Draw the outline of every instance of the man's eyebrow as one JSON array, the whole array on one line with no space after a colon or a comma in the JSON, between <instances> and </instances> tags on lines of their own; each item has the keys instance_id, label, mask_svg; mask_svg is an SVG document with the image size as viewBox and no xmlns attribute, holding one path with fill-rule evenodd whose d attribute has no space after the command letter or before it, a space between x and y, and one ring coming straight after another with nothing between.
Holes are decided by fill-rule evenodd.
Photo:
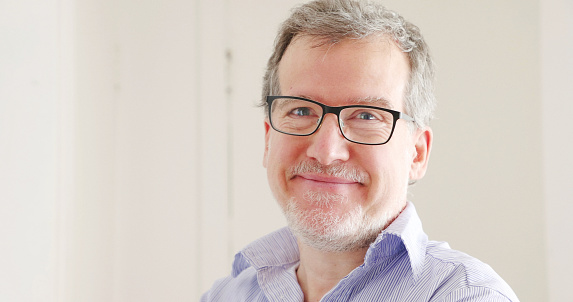
<instances>
[{"instance_id":1,"label":"man's eyebrow","mask_svg":"<svg viewBox=\"0 0 573 302\"><path fill-rule=\"evenodd\" d=\"M362 105L373 106L380 107L388 109L393 109L393 105L390 101L383 97L366 97L362 98L358 98L349 100L351 104ZM308 96L304 95L296 95L296 97L299 97L307 99L314 100L314 99Z\"/></svg>"},{"instance_id":2,"label":"man's eyebrow","mask_svg":"<svg viewBox=\"0 0 573 302\"><path fill-rule=\"evenodd\" d=\"M367 97L365 98L360 98L352 100L353 102L354 103L362 105L367 105L381 107L388 109L393 109L392 103L390 101L383 97Z\"/></svg>"}]
</instances>

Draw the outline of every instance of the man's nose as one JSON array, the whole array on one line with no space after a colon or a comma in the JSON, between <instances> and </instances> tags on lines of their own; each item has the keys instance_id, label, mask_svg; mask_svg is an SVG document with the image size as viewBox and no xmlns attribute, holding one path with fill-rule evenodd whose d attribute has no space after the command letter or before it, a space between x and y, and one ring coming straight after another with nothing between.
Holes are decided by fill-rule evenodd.
<instances>
[{"instance_id":1,"label":"man's nose","mask_svg":"<svg viewBox=\"0 0 573 302\"><path fill-rule=\"evenodd\" d=\"M323 165L329 165L337 161L347 161L349 158L348 144L351 143L343 137L338 124L337 116L333 114L326 114L320 127L310 138L310 144L307 150L307 156L315 159Z\"/></svg>"}]
</instances>

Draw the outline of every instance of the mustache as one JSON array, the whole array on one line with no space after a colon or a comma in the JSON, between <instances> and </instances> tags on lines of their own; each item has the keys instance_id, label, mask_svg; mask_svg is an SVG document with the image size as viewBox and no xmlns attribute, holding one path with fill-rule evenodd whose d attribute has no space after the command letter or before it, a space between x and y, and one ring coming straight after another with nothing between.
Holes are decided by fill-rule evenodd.
<instances>
[{"instance_id":1,"label":"mustache","mask_svg":"<svg viewBox=\"0 0 573 302\"><path fill-rule=\"evenodd\" d=\"M366 183L369 179L369 175L363 170L353 166L344 163L340 163L329 165L324 165L314 160L305 160L289 168L287 171L288 180L300 174L311 173L320 174L350 180L362 184Z\"/></svg>"}]
</instances>

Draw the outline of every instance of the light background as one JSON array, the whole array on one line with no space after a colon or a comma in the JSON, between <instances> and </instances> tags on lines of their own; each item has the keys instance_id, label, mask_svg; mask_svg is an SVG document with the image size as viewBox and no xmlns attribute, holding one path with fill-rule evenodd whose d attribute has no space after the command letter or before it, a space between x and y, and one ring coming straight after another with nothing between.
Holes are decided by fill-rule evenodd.
<instances>
[{"instance_id":1,"label":"light background","mask_svg":"<svg viewBox=\"0 0 573 302\"><path fill-rule=\"evenodd\" d=\"M194 301L218 278L228 275L233 255L247 243L284 225L284 220L270 194L262 164L263 142L262 112L255 105L260 96L261 80L277 27L297 1L171 0L0 0L0 252L0 301ZM571 155L573 132L573 2L566 0L507 0L461 1L387 0L386 4L422 28L438 66L438 118L434 121L435 143L428 174L410 193L431 239L441 240L490 264L514 289L522 301L573 301L571 290L573 214L573 160Z\"/></svg>"}]
</instances>

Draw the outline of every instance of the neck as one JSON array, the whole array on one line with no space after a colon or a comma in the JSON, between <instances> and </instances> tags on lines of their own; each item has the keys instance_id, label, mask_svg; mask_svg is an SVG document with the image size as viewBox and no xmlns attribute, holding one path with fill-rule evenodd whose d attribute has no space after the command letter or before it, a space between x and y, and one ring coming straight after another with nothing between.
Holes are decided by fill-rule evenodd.
<instances>
[{"instance_id":1,"label":"neck","mask_svg":"<svg viewBox=\"0 0 573 302\"><path fill-rule=\"evenodd\" d=\"M367 248L360 249L356 251L344 252L323 252L306 245L299 240L300 260L300 264L297 273L298 281L304 294L304 302L319 301L325 294L338 284L338 282L352 271L363 263Z\"/></svg>"}]
</instances>

